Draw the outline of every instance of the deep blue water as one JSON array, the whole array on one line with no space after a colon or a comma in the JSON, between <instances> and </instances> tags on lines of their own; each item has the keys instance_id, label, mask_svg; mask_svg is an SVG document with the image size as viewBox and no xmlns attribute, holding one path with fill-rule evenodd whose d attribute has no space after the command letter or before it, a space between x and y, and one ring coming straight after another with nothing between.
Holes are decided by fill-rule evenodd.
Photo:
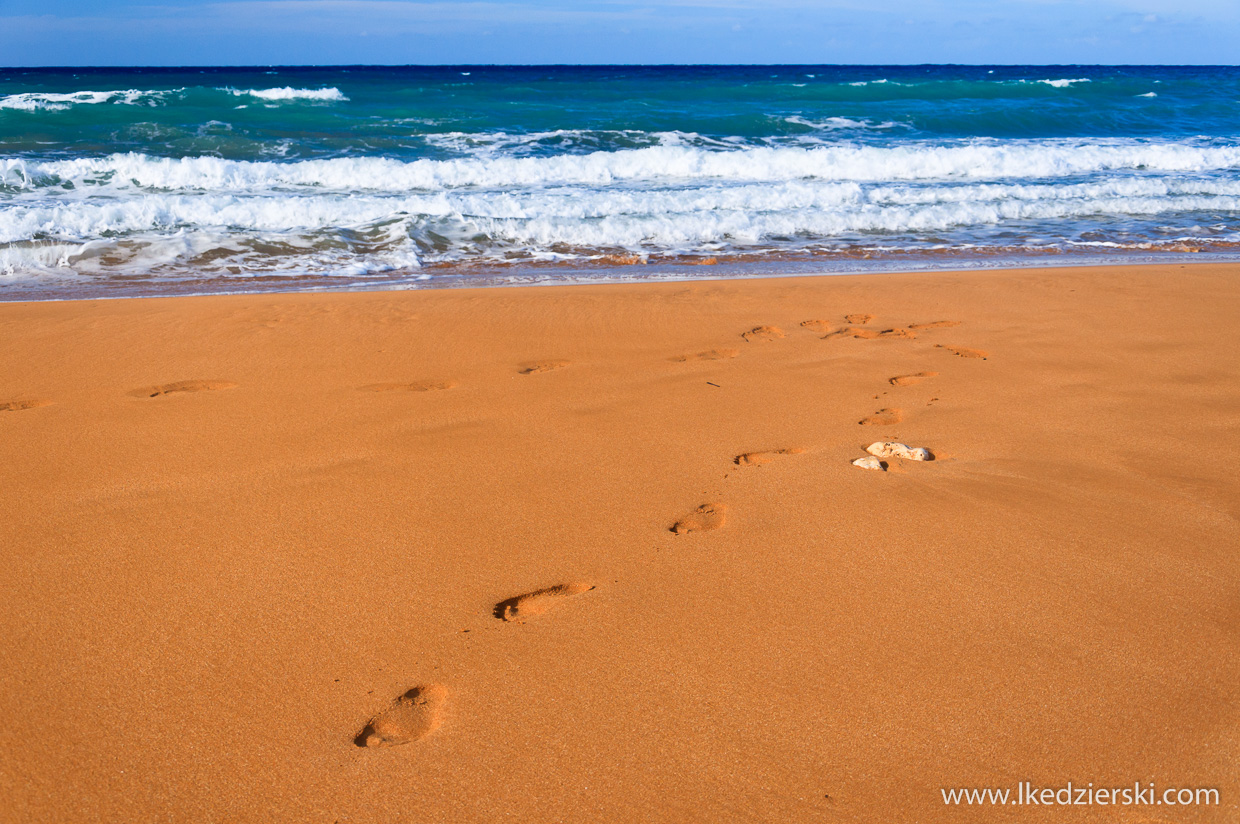
<instances>
[{"instance_id":1,"label":"deep blue water","mask_svg":"<svg viewBox=\"0 0 1240 824\"><path fill-rule=\"evenodd\" d=\"M65 70L0 69L0 299L337 286L486 284L589 278L628 278L1035 263L1154 260L1186 255L1240 258L1240 69L1232 67L920 67L781 66L775 67L472 67Z\"/></svg>"}]
</instances>

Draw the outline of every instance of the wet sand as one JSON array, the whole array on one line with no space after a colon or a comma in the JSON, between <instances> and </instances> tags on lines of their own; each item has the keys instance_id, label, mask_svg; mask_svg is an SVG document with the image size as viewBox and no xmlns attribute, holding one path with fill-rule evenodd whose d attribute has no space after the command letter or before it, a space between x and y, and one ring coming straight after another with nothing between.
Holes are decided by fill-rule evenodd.
<instances>
[{"instance_id":1,"label":"wet sand","mask_svg":"<svg viewBox=\"0 0 1240 824\"><path fill-rule=\"evenodd\" d=\"M1240 479L1240 265L1208 264L622 285L0 304L0 710L0 793L11 821L588 822L1236 821L1240 815ZM944 807L941 787L1014 787L1018 783L1219 788L1218 807ZM853 466L877 440L928 448L934 461L885 458L885 472Z\"/></svg>"}]
</instances>

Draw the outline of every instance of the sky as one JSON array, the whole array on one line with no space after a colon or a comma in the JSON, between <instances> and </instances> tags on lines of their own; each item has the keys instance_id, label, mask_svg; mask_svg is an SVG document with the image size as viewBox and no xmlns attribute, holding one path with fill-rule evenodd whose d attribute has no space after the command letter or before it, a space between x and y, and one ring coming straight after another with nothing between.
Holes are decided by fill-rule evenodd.
<instances>
[{"instance_id":1,"label":"sky","mask_svg":"<svg viewBox=\"0 0 1240 824\"><path fill-rule=\"evenodd\" d=\"M994 64L1233 64L1240 55L1240 2L1236 0L643 0L197 0L0 0L0 66L214 65L727 63L884 64L949 63Z\"/></svg>"}]
</instances>

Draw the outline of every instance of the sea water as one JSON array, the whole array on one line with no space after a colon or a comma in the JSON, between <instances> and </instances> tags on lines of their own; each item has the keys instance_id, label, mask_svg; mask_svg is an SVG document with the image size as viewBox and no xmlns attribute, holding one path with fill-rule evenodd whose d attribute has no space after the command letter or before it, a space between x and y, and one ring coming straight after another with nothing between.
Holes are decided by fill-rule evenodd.
<instances>
[{"instance_id":1,"label":"sea water","mask_svg":"<svg viewBox=\"0 0 1240 824\"><path fill-rule=\"evenodd\" d=\"M1232 67L947 66L402 67L0 70L0 300L298 289L453 286L1201 259L1240 259L1240 69Z\"/></svg>"}]
</instances>

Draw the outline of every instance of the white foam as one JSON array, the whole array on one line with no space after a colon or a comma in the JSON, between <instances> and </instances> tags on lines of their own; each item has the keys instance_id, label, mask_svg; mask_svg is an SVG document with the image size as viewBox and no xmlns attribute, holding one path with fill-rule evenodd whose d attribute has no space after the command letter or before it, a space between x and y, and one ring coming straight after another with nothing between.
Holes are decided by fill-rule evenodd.
<instances>
[{"instance_id":1,"label":"white foam","mask_svg":"<svg viewBox=\"0 0 1240 824\"><path fill-rule=\"evenodd\" d=\"M289 87L276 88L240 90L232 88L224 88L219 91L226 91L235 96L247 96L269 101L305 100L339 102L349 100L338 88L300 89Z\"/></svg>"},{"instance_id":2,"label":"white foam","mask_svg":"<svg viewBox=\"0 0 1240 824\"><path fill-rule=\"evenodd\" d=\"M1069 87L1075 84L1093 82L1088 78L1076 78L1072 79L1045 79L1039 80L1036 82L1058 88L1064 88Z\"/></svg>"},{"instance_id":3,"label":"white foam","mask_svg":"<svg viewBox=\"0 0 1240 824\"><path fill-rule=\"evenodd\" d=\"M870 120L857 120L840 116L830 117L820 121L815 121L799 116L789 116L784 118L785 122L824 131L851 130L855 129L862 130L870 129L877 130L885 130L895 128L909 128L907 124L890 121L875 122Z\"/></svg>"},{"instance_id":4,"label":"white foam","mask_svg":"<svg viewBox=\"0 0 1240 824\"><path fill-rule=\"evenodd\" d=\"M877 195L856 184L790 183L776 185L712 186L694 190L586 190L568 187L505 194L465 191L396 195L328 193L202 194L149 193L134 197L14 198L0 213L0 244L33 240L84 241L103 237L148 238L179 232L205 232L241 238L278 234L281 242L341 249L335 233L343 231L359 237L353 246L367 252L397 249L421 239L438 259L454 260L499 253L507 249L544 250L559 247L679 251L767 245L779 239L800 238L802 243L864 233L925 233L1032 220L1088 218L1095 215L1146 216L1197 211L1240 211L1240 182L1214 181L1203 189L1230 190L1231 194L1178 193L1167 183L1160 192L1133 187L1082 184L1067 194L1040 187L971 186L942 192L885 187Z\"/></svg>"},{"instance_id":5,"label":"white foam","mask_svg":"<svg viewBox=\"0 0 1240 824\"><path fill-rule=\"evenodd\" d=\"M140 105L157 106L164 102L167 96L181 93L183 89L157 91L130 89L107 91L81 91L65 93L31 92L10 95L0 98L0 109L8 109L26 111L64 111L76 105L93 105L109 103L127 105Z\"/></svg>"},{"instance_id":6,"label":"white foam","mask_svg":"<svg viewBox=\"0 0 1240 824\"><path fill-rule=\"evenodd\" d=\"M841 145L818 147L751 147L721 151L682 146L656 146L622 151L542 157L487 156L445 160L422 159L410 161L371 157L306 160L293 162L241 161L210 157L158 158L140 154L115 154L103 157L45 161L0 158L8 186L18 176L31 185L62 180L90 186L104 180L112 188L238 192L297 187L346 192L440 191L468 187L612 186L618 183L684 185L695 182L777 182L802 180L881 182L998 180L1007 178L1050 179L1117 171L1197 173L1240 168L1240 146L1216 146L1128 141L1027 141L939 146L915 144L892 147Z\"/></svg>"},{"instance_id":7,"label":"white foam","mask_svg":"<svg viewBox=\"0 0 1240 824\"><path fill-rule=\"evenodd\" d=\"M963 248L995 242L995 227L1017 226L1044 245L1119 242L1123 237L1076 235L1084 226L1156 219L1184 226L1184 216L1240 214L1240 146L1126 140L1045 140L878 147L843 143L819 148L662 145L621 151L530 158L490 153L451 160L358 158L263 162L204 157L169 159L131 153L69 160L0 159L0 244L10 244L0 270L77 274L206 272L228 277L257 271L351 273L413 269L426 263L589 259L620 248L639 255L817 249L891 244L893 248ZM693 138L677 133L668 143Z\"/></svg>"}]
</instances>

